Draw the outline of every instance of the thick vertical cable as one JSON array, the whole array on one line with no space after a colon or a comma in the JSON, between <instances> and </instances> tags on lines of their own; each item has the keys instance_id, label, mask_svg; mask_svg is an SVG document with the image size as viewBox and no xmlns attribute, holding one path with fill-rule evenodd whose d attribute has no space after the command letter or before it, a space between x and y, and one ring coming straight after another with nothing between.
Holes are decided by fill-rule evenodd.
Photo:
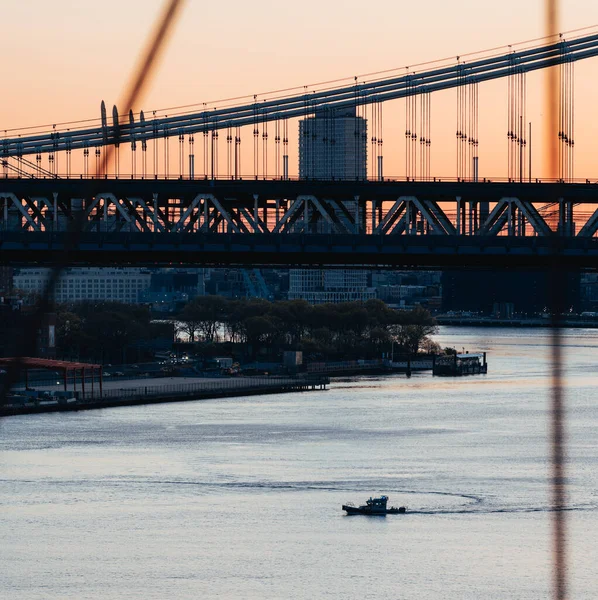
<instances>
[{"instance_id":1,"label":"thick vertical cable","mask_svg":"<svg viewBox=\"0 0 598 600\"><path fill-rule=\"evenodd\" d=\"M551 476L553 540L553 599L558 600L566 600L568 593L567 568L567 511L565 457L565 410L562 384L562 358L560 319L562 308L563 277L565 273L555 265L550 273L552 328L552 386L550 419L551 431ZM559 140L554 138L559 128L559 99L558 72L553 67L547 70L545 97L548 135L546 136L545 153L546 171L549 177L557 177L559 153L555 143L559 146ZM558 32L558 0L546 0L546 13L545 32L548 37L554 38Z\"/></svg>"},{"instance_id":2,"label":"thick vertical cable","mask_svg":"<svg viewBox=\"0 0 598 600\"><path fill-rule=\"evenodd\" d=\"M18 380L24 366L23 358L35 352L37 333L41 326L43 315L50 309L50 302L57 284L60 278L63 267L58 264L52 271L47 282L36 312L29 321L27 329L22 334L22 343L17 360L13 361L4 378L0 390L0 405L4 405L9 391ZM181 0L172 0L167 3L140 64L136 72L131 85L125 97L126 112L130 111L147 84L148 76L151 72L156 59L159 55L177 14L182 4ZM82 219L86 216L86 211L80 210L77 218L69 224L68 238L65 244L64 252L65 258L77 247L83 226ZM100 177L107 174L107 167L111 149L109 145L105 152L101 168L96 171L95 176ZM118 133L114 137L114 142L118 142ZM97 160L100 155L98 147Z\"/></svg>"}]
</instances>

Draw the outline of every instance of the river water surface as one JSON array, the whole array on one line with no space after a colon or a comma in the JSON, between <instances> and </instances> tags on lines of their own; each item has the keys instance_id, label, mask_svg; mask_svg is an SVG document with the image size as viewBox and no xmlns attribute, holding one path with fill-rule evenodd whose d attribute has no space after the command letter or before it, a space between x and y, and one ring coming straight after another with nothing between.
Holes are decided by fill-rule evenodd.
<instances>
[{"instance_id":1,"label":"river water surface","mask_svg":"<svg viewBox=\"0 0 598 600\"><path fill-rule=\"evenodd\" d=\"M179 598L308 599L396 598L417 599L545 599L550 596L551 568L548 420L549 332L543 330L443 328L436 339L442 344L489 352L489 374L461 379L434 378L429 374L336 380L328 391L4 418L0 425L0 597L4 599L175 599ZM569 503L568 510L571 599L598 599L598 330L567 330L564 339L566 360ZM391 504L408 506L409 514L383 517L344 516L340 504L383 493L389 495Z\"/></svg>"}]
</instances>

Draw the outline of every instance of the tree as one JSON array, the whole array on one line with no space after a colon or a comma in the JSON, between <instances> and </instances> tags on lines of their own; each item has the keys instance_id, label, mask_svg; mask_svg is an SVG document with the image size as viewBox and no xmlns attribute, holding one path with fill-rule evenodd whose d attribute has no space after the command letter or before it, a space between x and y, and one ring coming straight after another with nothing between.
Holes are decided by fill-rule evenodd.
<instances>
[{"instance_id":1,"label":"tree","mask_svg":"<svg viewBox=\"0 0 598 600\"><path fill-rule=\"evenodd\" d=\"M198 331L205 341L212 344L217 338L218 328L226 319L227 300L220 296L203 296L196 298L186 305L180 315L179 320L183 323L184 330L189 336L191 342L195 342L195 335Z\"/></svg>"},{"instance_id":2,"label":"tree","mask_svg":"<svg viewBox=\"0 0 598 600\"><path fill-rule=\"evenodd\" d=\"M56 341L59 352L62 356L75 357L79 358L81 354L81 348L86 345L86 337L83 329L84 323L80 316L74 312L67 310L61 310L57 310L56 331Z\"/></svg>"},{"instance_id":3,"label":"tree","mask_svg":"<svg viewBox=\"0 0 598 600\"><path fill-rule=\"evenodd\" d=\"M260 343L264 341L270 336L276 333L277 328L275 323L270 316L251 316L245 319L244 318L242 325L248 345L250 346L252 355L255 355Z\"/></svg>"},{"instance_id":4,"label":"tree","mask_svg":"<svg viewBox=\"0 0 598 600\"><path fill-rule=\"evenodd\" d=\"M438 330L436 321L428 311L419 305L411 311L397 311L395 323L390 326L389 329L393 340L401 347L404 352L411 354L416 354L430 335L437 333Z\"/></svg>"},{"instance_id":5,"label":"tree","mask_svg":"<svg viewBox=\"0 0 598 600\"><path fill-rule=\"evenodd\" d=\"M295 347L299 345L306 331L312 309L311 305L304 300L293 300L278 302L272 304L272 312L273 316L279 319L285 330L286 341L290 346Z\"/></svg>"},{"instance_id":6,"label":"tree","mask_svg":"<svg viewBox=\"0 0 598 600\"><path fill-rule=\"evenodd\" d=\"M127 348L146 338L149 332L150 320L149 310L145 307L114 302L83 302L68 307L62 306L57 307L57 344L63 355L83 357L104 361L106 359L113 362L125 360Z\"/></svg>"},{"instance_id":7,"label":"tree","mask_svg":"<svg viewBox=\"0 0 598 600\"><path fill-rule=\"evenodd\" d=\"M201 316L196 306L191 303L185 305L180 315L178 316L177 333L180 332L186 335L191 343L195 342L195 337L199 327Z\"/></svg>"}]
</instances>

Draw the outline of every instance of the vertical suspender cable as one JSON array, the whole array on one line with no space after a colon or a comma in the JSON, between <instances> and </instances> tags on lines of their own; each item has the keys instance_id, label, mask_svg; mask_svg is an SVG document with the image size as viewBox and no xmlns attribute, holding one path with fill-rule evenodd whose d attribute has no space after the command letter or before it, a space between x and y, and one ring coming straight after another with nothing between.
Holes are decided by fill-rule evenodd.
<instances>
[{"instance_id":1,"label":"vertical suspender cable","mask_svg":"<svg viewBox=\"0 0 598 600\"><path fill-rule=\"evenodd\" d=\"M417 97L414 93L413 98L413 130L412 137L413 159L413 174L415 180L418 176L417 159L417 150L418 136L417 132L418 126L418 108Z\"/></svg>"},{"instance_id":2,"label":"vertical suspender cable","mask_svg":"<svg viewBox=\"0 0 598 600\"><path fill-rule=\"evenodd\" d=\"M195 165L194 142L194 135L190 133L189 140L189 179L194 179L195 169Z\"/></svg>"},{"instance_id":3,"label":"vertical suspender cable","mask_svg":"<svg viewBox=\"0 0 598 600\"><path fill-rule=\"evenodd\" d=\"M429 124L427 140L428 154L428 179L432 178L431 177L431 146L432 140L431 141L432 132L431 124L432 118L432 110L431 95L432 94L428 93L429 107Z\"/></svg>"},{"instance_id":4,"label":"vertical suspender cable","mask_svg":"<svg viewBox=\"0 0 598 600\"><path fill-rule=\"evenodd\" d=\"M405 179L409 179L409 138L411 137L411 133L409 130L409 102L410 98L407 94L405 97ZM408 79L405 85L406 89L406 93L409 94L409 81Z\"/></svg>"},{"instance_id":5,"label":"vertical suspender cable","mask_svg":"<svg viewBox=\"0 0 598 600\"><path fill-rule=\"evenodd\" d=\"M231 179L232 175L232 153L233 149L232 142L232 129L230 123L227 128L227 179Z\"/></svg>"},{"instance_id":6,"label":"vertical suspender cable","mask_svg":"<svg viewBox=\"0 0 598 600\"><path fill-rule=\"evenodd\" d=\"M562 180L564 171L563 167L564 153L563 145L564 137L564 66L562 61L559 66L559 101L558 118L559 122L558 131L558 178ZM561 54L563 50L563 48L561 44Z\"/></svg>"},{"instance_id":7,"label":"vertical suspender cable","mask_svg":"<svg viewBox=\"0 0 598 600\"><path fill-rule=\"evenodd\" d=\"M405 178L409 180L410 174L410 163L409 159L411 155L409 151L409 141L411 138L411 132L409 128L409 111L411 99L409 95L405 96ZM407 89L407 95L409 92L409 79L407 79L407 83L405 85Z\"/></svg>"},{"instance_id":8,"label":"vertical suspender cable","mask_svg":"<svg viewBox=\"0 0 598 600\"><path fill-rule=\"evenodd\" d=\"M254 162L254 177L256 180L258 176L259 166L258 162L259 160L259 133L258 118L257 97L258 96L254 95L254 121L253 138L254 142L253 146Z\"/></svg>"},{"instance_id":9,"label":"vertical suspender cable","mask_svg":"<svg viewBox=\"0 0 598 600\"><path fill-rule=\"evenodd\" d=\"M571 177L571 181L573 181L575 177L575 164L574 160L575 156L574 154L575 148L574 149L575 125L575 63L571 62L571 74L572 82L571 80L572 91L571 114Z\"/></svg>"},{"instance_id":10,"label":"vertical suspender cable","mask_svg":"<svg viewBox=\"0 0 598 600\"><path fill-rule=\"evenodd\" d=\"M375 161L377 143L376 134L376 130L377 126L376 121L376 113L375 100L370 104L371 122L371 137L370 141L371 145L371 149L370 154L371 158L370 163L371 163L370 170L370 177L373 181L376 176L376 159Z\"/></svg>"},{"instance_id":11,"label":"vertical suspender cable","mask_svg":"<svg viewBox=\"0 0 598 600\"><path fill-rule=\"evenodd\" d=\"M457 88L457 117L456 121L457 125L456 130L456 138L457 144L456 148L457 152L456 155L457 177L458 181L460 178L460 136L461 138L460 124L461 108L460 110L461 98L461 87L460 84ZM459 61L459 57L457 57L457 61ZM461 75L459 75L459 79L461 79Z\"/></svg>"},{"instance_id":12,"label":"vertical suspender cable","mask_svg":"<svg viewBox=\"0 0 598 600\"><path fill-rule=\"evenodd\" d=\"M379 115L378 124L379 128L378 135L378 177L380 181L383 181L384 174L383 171L383 103L379 103Z\"/></svg>"},{"instance_id":13,"label":"vertical suspender cable","mask_svg":"<svg viewBox=\"0 0 598 600\"><path fill-rule=\"evenodd\" d=\"M277 118L275 122L275 178L279 180L280 172L280 120Z\"/></svg>"},{"instance_id":14,"label":"vertical suspender cable","mask_svg":"<svg viewBox=\"0 0 598 600\"><path fill-rule=\"evenodd\" d=\"M285 119L283 125L283 176L285 180L289 178L288 169L288 158L289 160L288 151L288 145L289 141L288 136L288 121L289 120Z\"/></svg>"},{"instance_id":15,"label":"vertical suspender cable","mask_svg":"<svg viewBox=\"0 0 598 600\"><path fill-rule=\"evenodd\" d=\"M266 179L268 175L268 140L267 121L265 112L263 113L262 134L262 140L263 162L263 178Z\"/></svg>"}]
</instances>

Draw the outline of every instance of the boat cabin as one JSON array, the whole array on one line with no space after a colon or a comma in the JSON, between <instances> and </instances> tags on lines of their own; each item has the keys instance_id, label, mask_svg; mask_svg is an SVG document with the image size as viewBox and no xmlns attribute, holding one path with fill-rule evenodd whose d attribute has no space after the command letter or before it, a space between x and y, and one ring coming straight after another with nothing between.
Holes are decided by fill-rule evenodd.
<instances>
[{"instance_id":1,"label":"boat cabin","mask_svg":"<svg viewBox=\"0 0 598 600\"><path fill-rule=\"evenodd\" d=\"M382 496L378 498L374 498L370 497L366 502L367 505L370 509L373 514L378 512L382 513L386 513L387 504L388 498L387 496Z\"/></svg>"}]
</instances>

